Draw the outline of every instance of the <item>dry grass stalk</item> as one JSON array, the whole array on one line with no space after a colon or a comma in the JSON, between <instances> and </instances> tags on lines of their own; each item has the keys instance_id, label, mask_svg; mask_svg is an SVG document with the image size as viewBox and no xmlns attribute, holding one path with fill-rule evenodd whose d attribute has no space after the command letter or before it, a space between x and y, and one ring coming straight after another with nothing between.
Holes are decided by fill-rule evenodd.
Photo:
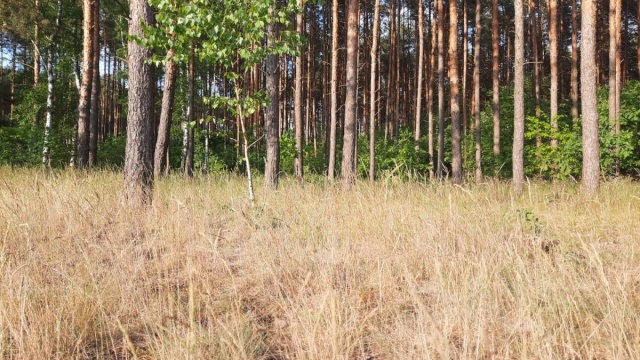
<instances>
[{"instance_id":1,"label":"dry grass stalk","mask_svg":"<svg viewBox=\"0 0 640 360\"><path fill-rule=\"evenodd\" d=\"M84 173L54 173L46 177L34 171L0 168L0 359L102 359L125 358L154 359L270 359L585 358L615 359L640 357L640 253L639 184L622 181L605 184L598 200L583 199L574 185L532 183L525 197L512 197L508 184L500 183L462 188L440 185L390 183L372 185L358 184L352 192L343 192L333 184L300 184L286 179L279 191L259 193L255 208L248 204L244 179L226 176L187 180L171 177L159 181L153 205L144 211L127 209L121 197L121 174L109 172Z\"/></svg>"}]
</instances>

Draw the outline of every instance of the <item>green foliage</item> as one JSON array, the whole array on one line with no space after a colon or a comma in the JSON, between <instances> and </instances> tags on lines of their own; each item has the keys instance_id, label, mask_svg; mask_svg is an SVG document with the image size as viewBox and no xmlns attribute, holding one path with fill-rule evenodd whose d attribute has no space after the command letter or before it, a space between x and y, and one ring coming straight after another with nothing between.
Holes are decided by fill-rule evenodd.
<instances>
[{"instance_id":1,"label":"green foliage","mask_svg":"<svg viewBox=\"0 0 640 360\"><path fill-rule=\"evenodd\" d=\"M481 113L481 130L482 166L484 174L507 178L511 176L512 166L512 156L511 152L512 148L513 128L513 92L511 88L503 87L500 93L500 108L501 124L500 129L501 149L500 154L496 155L493 152L493 114L492 105L488 100L485 104L485 108ZM469 133L464 141L468 146L466 154L467 158L468 170L474 166L475 152L474 146L475 142L473 131L469 131ZM472 170L467 173L473 174Z\"/></svg>"},{"instance_id":2,"label":"green foliage","mask_svg":"<svg viewBox=\"0 0 640 360\"><path fill-rule=\"evenodd\" d=\"M204 173L217 174L228 172L233 166L235 154L235 148L232 146L226 147L223 142L229 140L225 138L228 134L224 132L220 132L210 133L209 144L209 154L208 165L205 169L205 146L206 130L200 129L195 132L194 163L194 168Z\"/></svg>"},{"instance_id":3,"label":"green foliage","mask_svg":"<svg viewBox=\"0 0 640 360\"><path fill-rule=\"evenodd\" d=\"M238 78L237 74L247 71L255 64L264 61L269 54L298 54L301 43L300 35L287 29L291 23L292 15L300 11L295 1L287 0L283 6L278 6L275 0L243 1L227 0L213 2L206 0L151 0L150 2L157 10L155 26L145 26L145 38L136 40L149 47L158 50L165 49L152 59L159 64L166 61L165 55L170 48L175 52L174 60L184 63L190 57L192 46L196 55L201 59L230 70L239 65L238 71L228 73L228 78L234 81ZM266 27L271 21L281 25L280 36L272 47L263 46Z\"/></svg>"},{"instance_id":4,"label":"green foliage","mask_svg":"<svg viewBox=\"0 0 640 360\"><path fill-rule=\"evenodd\" d=\"M582 157L581 119L572 119L570 113L570 99L564 99L560 104L557 120L558 130L551 130L547 101L542 100L540 116L536 116L535 103L532 92L525 92L525 176L547 179L560 179L577 178L581 175ZM604 176L613 174L615 161L619 161L622 174L637 176L640 165L640 107L636 101L640 96L640 81L629 81L622 91L620 120L621 132L616 135L613 131L613 125L608 118L608 89L605 87L598 90L598 106L600 121L601 165ZM491 103L487 102L481 114L482 150L482 164L485 174L495 175L506 178L511 177L513 132L513 88L503 87L500 94L501 138L501 151L499 155L493 155L493 124ZM469 134L464 140L467 145L465 155L468 172L474 165L474 136L471 130ZM558 140L558 147L552 147L550 141L554 138ZM447 149L446 160L451 151Z\"/></svg>"},{"instance_id":5,"label":"green foliage","mask_svg":"<svg viewBox=\"0 0 640 360\"><path fill-rule=\"evenodd\" d=\"M598 93L600 124L601 158L601 164L602 170L605 174L610 175L614 173L616 160L619 162L621 173L637 175L640 168L640 106L637 99L640 98L640 81L630 81L622 88L620 107L620 132L615 134L615 124L608 118L608 88L601 88Z\"/></svg>"},{"instance_id":6,"label":"green foliage","mask_svg":"<svg viewBox=\"0 0 640 360\"><path fill-rule=\"evenodd\" d=\"M40 166L42 159L44 132L43 127L28 125L23 125L7 127L0 127L0 164L16 166ZM50 136L50 163L51 167L64 167L69 161L70 155L72 150L67 140L70 138L70 127L53 127Z\"/></svg>"},{"instance_id":7,"label":"green foliage","mask_svg":"<svg viewBox=\"0 0 640 360\"><path fill-rule=\"evenodd\" d=\"M0 164L17 166L34 165L41 159L43 132L39 128L32 126L19 126L17 127L0 127Z\"/></svg>"},{"instance_id":8,"label":"green foliage","mask_svg":"<svg viewBox=\"0 0 640 360\"><path fill-rule=\"evenodd\" d=\"M151 60L157 64L164 63L169 50L174 50L174 60L183 64L193 55L206 66L212 66L225 69L224 76L231 81L233 88L232 94L216 94L202 100L214 110L225 109L241 119L252 114L268 104L268 99L264 90L255 90L247 92L243 85L244 75L256 65L264 62L270 54L299 54L299 49L302 43L300 34L289 30L291 16L299 11L296 1L291 0L281 3L274 0L227 0L212 2L205 0L151 0L150 3L157 9L156 22L153 26L145 26L145 37L134 39L146 46L160 51L155 51L158 55ZM223 169L242 169L237 155L233 156L229 153L221 154L211 152L207 171L219 171ZM266 46L265 37L267 26L272 23L280 26L280 36L274 39L272 46ZM261 151L251 151L250 155L252 163L263 164ZM203 135L199 134L195 152L202 154ZM194 166L204 166L204 158L197 155ZM244 129L251 138L249 144L255 143L253 129ZM203 123L213 119L202 119Z\"/></svg>"},{"instance_id":9,"label":"green foliage","mask_svg":"<svg viewBox=\"0 0 640 360\"><path fill-rule=\"evenodd\" d=\"M280 140L280 167L281 171L292 174L294 170L294 160L297 154L295 144L295 140L293 132L291 130L283 134Z\"/></svg>"},{"instance_id":10,"label":"green foliage","mask_svg":"<svg viewBox=\"0 0 640 360\"><path fill-rule=\"evenodd\" d=\"M543 226L541 221L538 216L536 216L531 208L522 208L516 210L518 217L518 221L524 233L530 233L534 235L540 235Z\"/></svg>"},{"instance_id":11,"label":"green foliage","mask_svg":"<svg viewBox=\"0 0 640 360\"><path fill-rule=\"evenodd\" d=\"M126 140L126 136L119 136L117 137L108 137L102 142L98 142L98 165L102 167L112 168L115 167L120 167L124 166L124 160Z\"/></svg>"},{"instance_id":12,"label":"green foliage","mask_svg":"<svg viewBox=\"0 0 640 360\"><path fill-rule=\"evenodd\" d=\"M15 94L14 120L10 123L7 117L0 127L0 164L8 164L18 166L41 166L44 137L44 126L46 110L46 82L42 81L38 87L26 86L17 86ZM75 114L69 114L67 109L70 104L77 104L77 93L68 89L69 79L61 77L55 81L54 90L53 119L49 142L50 154L50 166L55 167L61 167L68 164L72 151L71 142L75 120ZM66 63L66 58L61 58L55 71L60 71ZM9 82L0 83L0 87L9 88ZM18 74L18 78L29 75L23 72Z\"/></svg>"},{"instance_id":13,"label":"green foliage","mask_svg":"<svg viewBox=\"0 0 640 360\"><path fill-rule=\"evenodd\" d=\"M375 144L376 178L397 177L404 179L428 175L429 165L426 138L423 137L419 142L416 142L410 128L403 128L400 132L400 137L396 140L384 140L384 134L377 134ZM360 136L358 140L358 172L361 177L368 177L370 160L369 153L369 139L364 136ZM416 145L420 145L417 150Z\"/></svg>"}]
</instances>

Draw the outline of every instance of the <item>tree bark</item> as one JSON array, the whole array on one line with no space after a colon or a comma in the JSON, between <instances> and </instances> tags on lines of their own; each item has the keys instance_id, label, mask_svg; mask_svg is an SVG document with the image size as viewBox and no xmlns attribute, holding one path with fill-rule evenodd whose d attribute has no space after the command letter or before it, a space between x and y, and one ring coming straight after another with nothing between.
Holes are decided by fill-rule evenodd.
<instances>
[{"instance_id":1,"label":"tree bark","mask_svg":"<svg viewBox=\"0 0 640 360\"><path fill-rule=\"evenodd\" d=\"M89 163L90 125L91 97L94 62L93 54L94 52L94 34L93 30L95 13L94 10L94 0L83 0L83 69L78 110L78 119L76 165L79 168L86 168Z\"/></svg>"},{"instance_id":2,"label":"tree bark","mask_svg":"<svg viewBox=\"0 0 640 360\"><path fill-rule=\"evenodd\" d=\"M474 117L475 147L475 160L476 164L475 171L475 177L476 183L482 182L482 168L481 159L482 155L481 134L481 123L480 88L480 59L482 26L481 19L481 0L476 0L475 19L474 50L473 90L474 88L473 109Z\"/></svg>"},{"instance_id":3,"label":"tree bark","mask_svg":"<svg viewBox=\"0 0 640 360\"><path fill-rule=\"evenodd\" d=\"M185 119L183 123L183 148L182 171L184 175L193 176L194 156L194 126L195 116L194 112L195 94L194 90L195 82L195 59L194 48L192 44L191 49L191 53L188 66L188 86L187 109ZM240 140L238 135L238 146L240 146L239 142Z\"/></svg>"},{"instance_id":4,"label":"tree bark","mask_svg":"<svg viewBox=\"0 0 640 360\"><path fill-rule=\"evenodd\" d=\"M99 39L100 33L100 0L94 0L94 16L93 35L94 39L93 44L93 66L91 88L90 114L89 129L89 148L88 167L94 167L97 163L97 149L98 135L99 119L100 83L100 43Z\"/></svg>"},{"instance_id":5,"label":"tree bark","mask_svg":"<svg viewBox=\"0 0 640 360\"><path fill-rule=\"evenodd\" d=\"M416 95L415 125L414 138L416 142L415 147L417 151L419 148L418 142L421 136L421 123L422 107L421 109L423 74L424 60L424 31L423 8L423 0L418 0L418 41L417 64Z\"/></svg>"},{"instance_id":6,"label":"tree bark","mask_svg":"<svg viewBox=\"0 0 640 360\"><path fill-rule=\"evenodd\" d=\"M11 73L10 100L10 115L9 119L12 124L14 120L15 98L15 87L16 73L17 51L17 44L15 40L13 40L12 43L11 69Z\"/></svg>"},{"instance_id":7,"label":"tree bark","mask_svg":"<svg viewBox=\"0 0 640 360\"><path fill-rule=\"evenodd\" d=\"M438 55L438 144L437 167L437 176L440 180L443 176L444 170L444 108L445 104L444 93L444 17L443 0L436 0L437 4L437 14L438 18L437 29Z\"/></svg>"},{"instance_id":8,"label":"tree bark","mask_svg":"<svg viewBox=\"0 0 640 360\"><path fill-rule=\"evenodd\" d=\"M557 120L558 112L558 75L559 71L558 66L558 18L557 14L558 0L549 0L549 30L550 72L551 70L550 77L551 82L550 87L550 105L551 137L551 147L557 147L558 143L555 133L557 132L558 126Z\"/></svg>"},{"instance_id":9,"label":"tree bark","mask_svg":"<svg viewBox=\"0 0 640 360\"><path fill-rule=\"evenodd\" d=\"M433 100L433 86L435 62L436 55L435 51L437 47L437 31L435 31L432 21L434 20L433 5L432 3L430 6L430 15L429 17L431 36L429 56L429 66L427 86L427 101L428 123L428 137L429 175L432 180L435 174L434 153L434 137Z\"/></svg>"},{"instance_id":10,"label":"tree bark","mask_svg":"<svg viewBox=\"0 0 640 360\"><path fill-rule=\"evenodd\" d=\"M394 0L395 8L393 20L395 24L395 31L393 37L395 40L395 45L393 48L393 54L392 58L394 62L393 71L394 69L394 86L392 89L394 93L393 100L393 111L392 115L393 121L393 131L391 134L391 139L397 139L399 135L400 125L400 114L403 113L401 108L400 93L401 76L400 61L401 56L400 52L401 48L398 41L398 34L402 37L399 29L401 25L401 5L398 0ZM406 95L407 90L402 93Z\"/></svg>"},{"instance_id":11,"label":"tree bark","mask_svg":"<svg viewBox=\"0 0 640 360\"><path fill-rule=\"evenodd\" d=\"M54 96L55 76L53 70L53 63L57 37L60 29L60 20L62 12L62 0L57 0L56 30L53 35L50 36L46 52L46 63L45 65L47 77L47 96L45 122L44 130L43 153L42 164L44 170L50 166L50 149L49 144L53 118L53 106Z\"/></svg>"},{"instance_id":12,"label":"tree bark","mask_svg":"<svg viewBox=\"0 0 640 360\"><path fill-rule=\"evenodd\" d=\"M493 58L492 67L492 99L493 121L493 152L495 156L500 155L500 84L499 74L500 68L499 59L500 55L499 46L499 25L498 0L492 0L492 60Z\"/></svg>"},{"instance_id":13,"label":"tree bark","mask_svg":"<svg viewBox=\"0 0 640 360\"><path fill-rule=\"evenodd\" d=\"M295 58L294 100L294 123L295 131L296 157L294 160L294 172L299 182L303 181L304 172L303 167L303 138L304 134L302 114L302 95L303 91L302 82L302 78L303 60L301 55ZM299 34L303 34L303 10L296 15L296 32ZM299 8L303 9L303 0L297 0L298 6Z\"/></svg>"},{"instance_id":14,"label":"tree bark","mask_svg":"<svg viewBox=\"0 0 640 360\"><path fill-rule=\"evenodd\" d=\"M152 67L147 62L151 55L151 51L139 45L133 40L128 41L129 83L127 125L127 137L125 153L124 178L124 192L129 204L133 206L138 206L152 203L153 178L153 147L151 141L153 134L152 102L150 100L153 95L153 86ZM129 34L136 36L143 36L141 23L151 24L153 20L153 11L146 0L130 0Z\"/></svg>"},{"instance_id":15,"label":"tree bark","mask_svg":"<svg viewBox=\"0 0 640 360\"><path fill-rule=\"evenodd\" d=\"M637 46L637 67L639 70L640 72L640 46ZM640 3L638 3L636 16L637 24L640 24ZM637 44L640 44L640 31L638 31L638 35Z\"/></svg>"},{"instance_id":16,"label":"tree bark","mask_svg":"<svg viewBox=\"0 0 640 360\"><path fill-rule=\"evenodd\" d=\"M39 24L37 20L34 25L34 39L33 43L34 49L33 47L34 52L33 57L34 64L33 69L33 75L34 77L33 82L34 88L38 87L40 75L40 63L41 59L39 47ZM39 10L40 4L40 0L35 0L35 6L36 10ZM34 123L37 124L37 115L34 119Z\"/></svg>"},{"instance_id":17,"label":"tree bark","mask_svg":"<svg viewBox=\"0 0 640 360\"><path fill-rule=\"evenodd\" d=\"M174 50L170 49L167 55L168 60L165 66L165 78L164 89L161 108L160 119L155 147L154 160L154 172L155 176L159 176L164 173L169 166L167 162L167 154L170 142L170 135L176 87L176 82L178 70L174 60Z\"/></svg>"},{"instance_id":18,"label":"tree bark","mask_svg":"<svg viewBox=\"0 0 640 360\"><path fill-rule=\"evenodd\" d=\"M595 0L582 0L581 9L582 30L581 35L581 88L582 126L583 159L582 170L582 187L584 193L591 196L597 194L599 185L600 169L600 157L599 136L598 132L599 124L597 105L596 82L596 45L595 41L596 33L596 7Z\"/></svg>"},{"instance_id":19,"label":"tree bark","mask_svg":"<svg viewBox=\"0 0 640 360\"><path fill-rule=\"evenodd\" d=\"M462 136L465 137L468 133L467 93L468 75L468 31L469 27L468 20L468 0L463 0L463 5L462 9L463 13L462 34L462 88L461 101L462 123ZM466 141L463 146L466 150Z\"/></svg>"},{"instance_id":20,"label":"tree bark","mask_svg":"<svg viewBox=\"0 0 640 360\"><path fill-rule=\"evenodd\" d=\"M338 4L338 0L333 0L332 7L332 40L331 63L331 112L329 146L329 161L328 176L329 180L335 180L336 145L337 119L338 105L337 89L338 73Z\"/></svg>"},{"instance_id":21,"label":"tree bark","mask_svg":"<svg viewBox=\"0 0 640 360\"><path fill-rule=\"evenodd\" d=\"M523 16L523 5L522 0L514 0L515 12L515 45L514 92L514 121L513 158L513 183L514 191L519 194L524 190L525 179L524 174L524 130L525 124L524 101L524 51Z\"/></svg>"},{"instance_id":22,"label":"tree bark","mask_svg":"<svg viewBox=\"0 0 640 360\"><path fill-rule=\"evenodd\" d=\"M462 168L461 145L460 122L459 88L458 67L458 9L456 0L450 0L449 5L449 24L448 59L449 68L450 96L451 124L452 148L452 179L454 184L462 184Z\"/></svg>"},{"instance_id":23,"label":"tree bark","mask_svg":"<svg viewBox=\"0 0 640 360\"><path fill-rule=\"evenodd\" d=\"M357 87L357 65L358 43L358 28L359 24L358 17L358 12L359 0L347 0L347 44L346 77L345 117L344 128L341 174L344 188L349 190L356 180L355 157L355 152L357 136L356 122L357 110L357 101L356 97Z\"/></svg>"},{"instance_id":24,"label":"tree bark","mask_svg":"<svg viewBox=\"0 0 640 360\"><path fill-rule=\"evenodd\" d=\"M617 8L617 0L609 0L609 67L608 80L609 84L608 105L608 111L609 121L611 125L612 132L615 136L615 128L617 120L616 107L616 96L617 92L616 88L617 84L616 65L617 41L617 13L620 11ZM614 164L614 168L617 168L617 164Z\"/></svg>"},{"instance_id":25,"label":"tree bark","mask_svg":"<svg viewBox=\"0 0 640 360\"><path fill-rule=\"evenodd\" d=\"M532 49L534 61L533 65L534 69L534 76L533 80L536 109L536 117L540 118L541 114L540 99L540 64L538 35L537 10L535 0L530 0L529 14L531 21L531 37ZM537 137L537 147L541 146L541 138L539 134Z\"/></svg>"},{"instance_id":26,"label":"tree bark","mask_svg":"<svg viewBox=\"0 0 640 360\"><path fill-rule=\"evenodd\" d=\"M41 56L39 48L39 25L37 20L34 25L33 55L33 62L34 60L33 69L33 83L34 89L38 87L40 75L40 68ZM34 115L32 122L33 125L37 125L39 123L37 110L36 112L35 110ZM35 8L39 11L40 4L40 0L35 0ZM33 108L37 108L35 104Z\"/></svg>"},{"instance_id":27,"label":"tree bark","mask_svg":"<svg viewBox=\"0 0 640 360\"><path fill-rule=\"evenodd\" d=\"M386 124L385 129L385 141L389 138L393 139L394 138L397 113L398 109L396 107L396 72L395 68L396 63L395 58L397 56L396 47L396 4L397 0L390 0L389 29L389 39L388 64L388 71L386 97L386 115L385 120Z\"/></svg>"},{"instance_id":28,"label":"tree bark","mask_svg":"<svg viewBox=\"0 0 640 360\"><path fill-rule=\"evenodd\" d=\"M267 57L265 67L267 95L270 101L264 111L264 116L266 139L265 181L264 186L269 189L276 189L278 185L280 166L279 110L278 112L279 102L279 58L277 54L272 54ZM273 46L278 36L278 26L274 21L267 26L267 47Z\"/></svg>"},{"instance_id":29,"label":"tree bark","mask_svg":"<svg viewBox=\"0 0 640 360\"><path fill-rule=\"evenodd\" d=\"M578 67L578 28L577 18L578 12L576 0L572 0L572 23L571 46L572 50L571 55L571 99L572 105L571 109L572 119L575 120L579 117L579 111L578 104L579 100Z\"/></svg>"},{"instance_id":30,"label":"tree bark","mask_svg":"<svg viewBox=\"0 0 640 360\"><path fill-rule=\"evenodd\" d=\"M378 41L379 23L380 0L376 0L375 3L372 36L372 45L370 53L370 100L369 104L370 108L369 115L370 116L369 123L369 161L370 159L369 168L369 182L375 182L375 135L376 103L377 102L376 95L376 65Z\"/></svg>"},{"instance_id":31,"label":"tree bark","mask_svg":"<svg viewBox=\"0 0 640 360\"><path fill-rule=\"evenodd\" d=\"M253 181L251 168L249 156L249 142L248 135L246 130L244 116L241 106L239 104L236 106L237 118L238 118L242 135L242 145L243 153L246 169L248 185L249 198L252 206L254 205L255 197L253 185ZM235 92L236 100L240 101L240 94L241 90L236 84Z\"/></svg>"},{"instance_id":32,"label":"tree bark","mask_svg":"<svg viewBox=\"0 0 640 360\"><path fill-rule=\"evenodd\" d=\"M622 9L621 0L610 0L613 4L613 13L610 12L610 27L611 25L611 18L613 15L613 30L610 30L610 50L609 99L609 115L615 137L619 134L621 129L619 115L620 110L621 80L621 17ZM616 155L616 159L614 163L614 172L615 176L620 176L619 146L616 146L615 151Z\"/></svg>"},{"instance_id":33,"label":"tree bark","mask_svg":"<svg viewBox=\"0 0 640 360\"><path fill-rule=\"evenodd\" d=\"M307 50L306 63L305 86L305 123L304 127L305 139L304 143L309 145L312 141L312 131L314 127L312 123L312 113L311 115L313 97L312 78L313 73L312 66L315 49L314 47L315 41L311 40L314 38L314 16L315 4L309 5L310 11L310 16L306 21L309 25ZM313 136L314 140L315 136Z\"/></svg>"},{"instance_id":34,"label":"tree bark","mask_svg":"<svg viewBox=\"0 0 640 360\"><path fill-rule=\"evenodd\" d=\"M50 151L49 143L52 124L53 104L53 94L55 78L53 72L53 51L52 46L48 46L46 62L47 80L47 96L46 111L44 133L43 158L42 159L43 168L49 167Z\"/></svg>"}]
</instances>

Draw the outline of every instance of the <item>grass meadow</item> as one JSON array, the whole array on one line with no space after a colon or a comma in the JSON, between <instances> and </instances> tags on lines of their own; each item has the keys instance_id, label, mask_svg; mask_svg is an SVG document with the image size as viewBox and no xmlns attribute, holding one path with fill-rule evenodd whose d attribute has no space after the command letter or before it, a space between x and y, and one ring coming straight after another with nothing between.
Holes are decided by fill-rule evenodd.
<instances>
[{"instance_id":1,"label":"grass meadow","mask_svg":"<svg viewBox=\"0 0 640 360\"><path fill-rule=\"evenodd\" d=\"M258 178L255 207L247 201L246 179L230 175L185 179L175 176L157 180L153 205L145 209L128 209L121 198L122 174L111 171L50 173L0 167L0 359L558 359L640 359L640 184L625 179L603 183L598 199L582 198L578 184L531 182L522 196L513 196L508 183L500 182L456 187L446 183L360 182L348 193L338 185L322 181L302 184L284 178L278 191L265 193Z\"/></svg>"}]
</instances>

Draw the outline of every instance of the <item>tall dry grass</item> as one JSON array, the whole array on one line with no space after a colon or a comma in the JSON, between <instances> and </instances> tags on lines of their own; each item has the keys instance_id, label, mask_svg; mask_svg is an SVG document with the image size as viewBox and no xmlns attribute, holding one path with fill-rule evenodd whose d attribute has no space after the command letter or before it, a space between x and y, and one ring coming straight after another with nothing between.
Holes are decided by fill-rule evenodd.
<instances>
[{"instance_id":1,"label":"tall dry grass","mask_svg":"<svg viewBox=\"0 0 640 360\"><path fill-rule=\"evenodd\" d=\"M258 202L253 209L246 200L245 180L233 177L169 178L158 181L153 205L144 211L128 210L121 200L121 174L112 172L43 174L35 171L0 168L0 358L15 359L418 359L538 359L631 359L640 357L640 185L625 181L605 183L597 200L583 199L575 185L533 183L523 197L513 197L506 183L461 188L438 184L359 184L349 193L329 184L303 184L287 181L274 193L257 192Z\"/></svg>"}]
</instances>

